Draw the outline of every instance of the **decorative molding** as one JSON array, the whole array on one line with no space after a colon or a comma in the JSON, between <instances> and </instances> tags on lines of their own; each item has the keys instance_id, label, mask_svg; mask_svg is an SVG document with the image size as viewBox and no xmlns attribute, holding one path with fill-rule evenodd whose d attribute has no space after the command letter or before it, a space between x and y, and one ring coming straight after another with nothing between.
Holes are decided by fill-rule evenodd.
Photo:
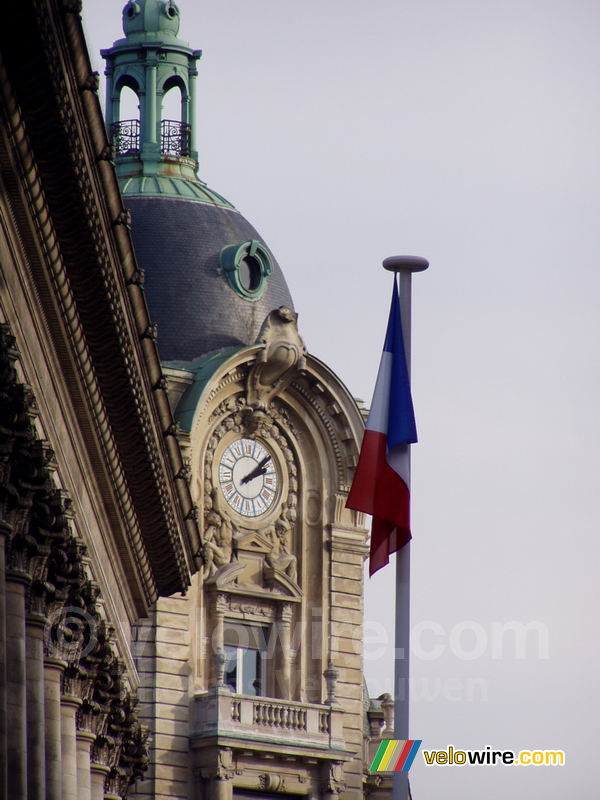
<instances>
[{"instance_id":1,"label":"decorative molding","mask_svg":"<svg viewBox=\"0 0 600 800\"><path fill-rule=\"evenodd\" d=\"M116 216L113 222L113 226L123 225L127 230L131 230L132 220L131 209L127 208L123 208Z\"/></svg>"},{"instance_id":2,"label":"decorative molding","mask_svg":"<svg viewBox=\"0 0 600 800\"><path fill-rule=\"evenodd\" d=\"M330 549L342 552L347 552L357 554L366 557L369 551L367 540L368 536L368 531L364 528L342 528L338 526L331 527L331 537L328 544Z\"/></svg>"},{"instance_id":3,"label":"decorative molding","mask_svg":"<svg viewBox=\"0 0 600 800\"><path fill-rule=\"evenodd\" d=\"M311 392L304 382L295 380L291 382L291 387L302 397L304 401L314 409L317 415L326 431L335 457L337 472L337 483L338 487L346 483L347 467L336 429L327 410L323 408L319 401Z\"/></svg>"},{"instance_id":4,"label":"decorative molding","mask_svg":"<svg viewBox=\"0 0 600 800\"><path fill-rule=\"evenodd\" d=\"M263 324L256 343L263 345L257 356L248 376L246 391L248 405L254 409L265 409L273 398L282 392L296 374L304 370L306 366L305 354L306 350L297 328L297 314L287 307L283 306L268 314Z\"/></svg>"},{"instance_id":5,"label":"decorative molding","mask_svg":"<svg viewBox=\"0 0 600 800\"><path fill-rule=\"evenodd\" d=\"M188 559L192 558L191 544L200 537L193 521L182 521L191 501L187 485L173 482L172 466L179 470L181 457L177 447L161 445L155 431L159 423L158 405L162 419L169 412L166 392L157 392L153 404L146 378L137 365L145 361L151 374L160 368L156 350L140 349L130 334L132 316L126 306L135 299L138 309L135 318L141 321L148 312L137 286L135 298L126 296L125 283L115 268L120 262L128 273L134 261L130 243L125 253L123 235L111 234L107 214L118 194L115 175L95 174L93 164L107 143L96 98L84 101L83 115L97 114L92 131L80 123L77 87L70 87L71 73L63 70L64 59L75 58L77 79L83 83L89 75L89 60L79 57L84 43L79 20L55 21L43 0L33 0L35 21L42 45L36 52L34 61L45 77L27 103L15 102L6 73L12 63L8 57L2 66L2 89L8 113L14 152L21 165L21 176L47 267L31 266L37 283L49 273L91 411L95 414L96 433L106 452L105 461L115 471L127 474L111 477L128 530L131 550L136 553L138 573L146 578L147 603L155 599L157 589L149 584L153 571L163 593L184 589L189 580L188 561L184 552L181 531L189 532ZM72 52L61 52L55 25L66 25L66 43ZM42 165L43 181L31 154L27 136L34 137L35 151ZM114 193L104 200L103 189L96 184L101 180L114 186ZM164 536L170 541L171 558L164 558ZM116 448L115 435L121 442L128 437L128 446ZM135 517L136 512L145 534L143 542ZM22 75L15 73L19 93ZM71 159L63 165L57 153ZM152 570L149 566L146 550L152 554ZM90 147L95 150L91 163L88 158ZM52 150L53 157L45 158L46 150ZM104 141L95 144L98 132ZM138 464L146 462L147 468L140 470ZM88 224L73 224L76 218Z\"/></svg>"},{"instance_id":6,"label":"decorative molding","mask_svg":"<svg viewBox=\"0 0 600 800\"><path fill-rule=\"evenodd\" d=\"M196 772L198 776L205 780L209 780L214 779L222 781L227 781L233 779L237 772L233 752L230 748L219 748L216 753L216 763L212 766L199 768Z\"/></svg>"},{"instance_id":7,"label":"decorative molding","mask_svg":"<svg viewBox=\"0 0 600 800\"><path fill-rule=\"evenodd\" d=\"M240 382L246 378L248 371L246 365L236 368L223 377L211 392L206 397L202 411L203 412L222 391L225 388L233 384Z\"/></svg>"},{"instance_id":8,"label":"decorative molding","mask_svg":"<svg viewBox=\"0 0 600 800\"><path fill-rule=\"evenodd\" d=\"M259 786L262 791L277 792L285 793L286 789L285 778L278 774L268 773L264 773L259 776Z\"/></svg>"},{"instance_id":9,"label":"decorative molding","mask_svg":"<svg viewBox=\"0 0 600 800\"><path fill-rule=\"evenodd\" d=\"M275 610L272 605L266 602L263 603L257 602L255 598L250 603L247 600L230 597L228 604L228 613L237 614L243 617L258 617L270 620L275 620Z\"/></svg>"},{"instance_id":10,"label":"decorative molding","mask_svg":"<svg viewBox=\"0 0 600 800\"><path fill-rule=\"evenodd\" d=\"M364 528L364 513L353 510L346 507L346 503L350 488L349 486L341 486L335 496L334 517L334 525L340 528L345 528L350 532Z\"/></svg>"},{"instance_id":11,"label":"decorative molding","mask_svg":"<svg viewBox=\"0 0 600 800\"><path fill-rule=\"evenodd\" d=\"M98 93L99 89L100 79L100 74L96 71L92 71L88 76L83 82L80 87L82 91L90 91L94 93Z\"/></svg>"},{"instance_id":12,"label":"decorative molding","mask_svg":"<svg viewBox=\"0 0 600 800\"><path fill-rule=\"evenodd\" d=\"M207 422L207 442L204 454L203 468L198 478L196 497L203 497L204 521L203 547L204 573L205 579L219 586L224 586L233 581L237 581L243 571L243 564L232 572L227 565L234 560L243 549L244 543L253 532L236 529L229 519L229 514L220 498L219 487L213 484L215 455L224 437L233 434L241 436L256 435L277 446L285 464L287 487L278 519L271 522L260 535L261 551L267 556L272 553L273 559L269 566L275 571L284 571L286 593L297 579L296 570L297 557L289 540L291 533L297 522L298 486L296 461L289 437L293 432L293 427L285 410L279 402L272 402L262 410L249 406L246 396L240 394L223 400L213 411ZM282 543L275 529L289 532ZM228 570L226 575L221 576L221 570Z\"/></svg>"},{"instance_id":13,"label":"decorative molding","mask_svg":"<svg viewBox=\"0 0 600 800\"><path fill-rule=\"evenodd\" d=\"M323 782L323 791L326 792L337 795L341 794L346 788L343 772L343 767L341 762L332 762L331 764L327 765Z\"/></svg>"}]
</instances>

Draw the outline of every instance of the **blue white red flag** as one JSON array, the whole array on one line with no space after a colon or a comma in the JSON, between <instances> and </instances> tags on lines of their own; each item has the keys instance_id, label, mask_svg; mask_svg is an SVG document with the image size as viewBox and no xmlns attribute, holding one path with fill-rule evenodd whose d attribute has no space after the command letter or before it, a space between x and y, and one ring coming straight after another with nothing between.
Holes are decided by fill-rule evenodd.
<instances>
[{"instance_id":1,"label":"blue white red flag","mask_svg":"<svg viewBox=\"0 0 600 800\"><path fill-rule=\"evenodd\" d=\"M350 508L372 515L372 521L369 571L371 575L389 563L390 554L400 549L411 539L410 524L410 473L409 446L418 440L403 338L397 282L394 276L394 287L386 337L370 411L367 421L357 469L346 505Z\"/></svg>"}]
</instances>

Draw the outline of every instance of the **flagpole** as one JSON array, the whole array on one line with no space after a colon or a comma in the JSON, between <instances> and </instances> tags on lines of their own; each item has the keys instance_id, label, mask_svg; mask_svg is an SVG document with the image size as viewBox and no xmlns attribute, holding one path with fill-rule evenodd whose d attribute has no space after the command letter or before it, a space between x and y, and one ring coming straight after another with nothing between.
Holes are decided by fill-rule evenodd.
<instances>
[{"instance_id":1,"label":"flagpole","mask_svg":"<svg viewBox=\"0 0 600 800\"><path fill-rule=\"evenodd\" d=\"M409 542L396 553L395 649L395 727L395 739L410 740L409 723L409 672L410 654L409 650L410 632L410 581L411 543ZM409 379L411 372L411 337L412 273L426 270L430 264L425 258L409 256L392 256L383 261L384 269L397 273L399 284L399 297L402 325L402 331ZM408 772L393 772L393 800L409 800ZM410 474L410 447L409 449L409 476Z\"/></svg>"}]
</instances>

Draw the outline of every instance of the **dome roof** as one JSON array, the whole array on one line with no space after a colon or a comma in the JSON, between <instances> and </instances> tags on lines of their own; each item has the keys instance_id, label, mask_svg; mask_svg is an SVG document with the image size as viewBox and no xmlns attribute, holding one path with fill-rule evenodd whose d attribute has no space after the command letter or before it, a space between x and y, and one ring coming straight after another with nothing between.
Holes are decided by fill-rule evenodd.
<instances>
[{"instance_id":1,"label":"dome roof","mask_svg":"<svg viewBox=\"0 0 600 800\"><path fill-rule=\"evenodd\" d=\"M283 273L258 233L233 207L168 196L127 195L124 200L132 213L132 234L139 267L145 271L145 289L152 320L158 324L158 347L162 361L190 361L208 352L227 346L247 346L255 343L262 324L269 312L281 306L294 307ZM271 270L263 279L262 293L250 299L237 289L228 277L221 254L225 248L234 252L245 243L254 243L259 253L266 251Z\"/></svg>"},{"instance_id":2,"label":"dome roof","mask_svg":"<svg viewBox=\"0 0 600 800\"><path fill-rule=\"evenodd\" d=\"M199 177L195 133L195 78L201 53L177 38L180 23L179 10L173 0L129 0L122 13L125 37L101 52L107 63L107 124L115 154L116 169L125 203L132 213L132 235L139 267L144 271L146 296L153 321L158 324L158 346L162 360L188 362L221 348L254 345L267 314L281 306L294 308L283 274L259 234L225 198L210 189ZM120 97L125 85L138 94L140 119L122 119ZM176 120L163 117L163 99L172 90L181 94L180 113Z\"/></svg>"},{"instance_id":3,"label":"dome roof","mask_svg":"<svg viewBox=\"0 0 600 800\"><path fill-rule=\"evenodd\" d=\"M179 31L180 23L180 11L173 0L129 0L123 10L123 29L126 36L134 34L151 34L164 33L171 34L176 37Z\"/></svg>"}]
</instances>

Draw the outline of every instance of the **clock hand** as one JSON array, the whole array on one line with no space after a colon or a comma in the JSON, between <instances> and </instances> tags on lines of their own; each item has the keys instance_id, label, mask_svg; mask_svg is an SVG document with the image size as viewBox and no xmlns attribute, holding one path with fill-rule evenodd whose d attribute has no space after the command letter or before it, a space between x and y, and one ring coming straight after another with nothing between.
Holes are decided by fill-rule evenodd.
<instances>
[{"instance_id":1,"label":"clock hand","mask_svg":"<svg viewBox=\"0 0 600 800\"><path fill-rule=\"evenodd\" d=\"M257 477L267 471L262 469L258 466L256 468L243 478L241 479L240 484L244 485L252 481Z\"/></svg>"},{"instance_id":2,"label":"clock hand","mask_svg":"<svg viewBox=\"0 0 600 800\"><path fill-rule=\"evenodd\" d=\"M266 474L266 470L265 465L271 460L271 456L266 456L259 463L248 475L241 479L241 484L243 485L248 483L258 477L262 475Z\"/></svg>"}]
</instances>

